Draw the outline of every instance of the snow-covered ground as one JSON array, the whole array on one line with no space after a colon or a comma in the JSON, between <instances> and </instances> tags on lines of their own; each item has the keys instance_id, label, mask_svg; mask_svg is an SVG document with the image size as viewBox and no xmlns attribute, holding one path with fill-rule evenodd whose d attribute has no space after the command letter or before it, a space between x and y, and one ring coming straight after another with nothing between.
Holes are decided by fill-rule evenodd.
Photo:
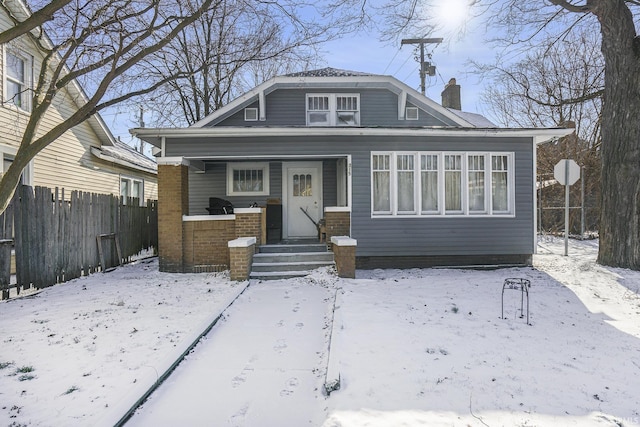
<instances>
[{"instance_id":1,"label":"snow-covered ground","mask_svg":"<svg viewBox=\"0 0 640 427\"><path fill-rule=\"evenodd\" d=\"M602 267L596 264L597 241L571 242L569 257L563 257L563 240L542 240L532 268L515 268L489 271L436 269L358 271L355 280L338 279L325 269L303 279L252 283L224 313L224 317L134 416L127 425L278 426L485 426L640 426L640 399L638 380L640 372L640 272ZM224 274L175 275L159 273L155 262L142 262L47 289L31 297L0 303L0 425L62 426L107 424L120 416L172 357L181 351L248 284L231 282ZM530 326L520 317L520 291L505 290L505 319L500 319L502 282L509 277L530 279ZM322 390L329 365L329 378L340 376L341 388L327 397Z\"/></svg>"}]
</instances>

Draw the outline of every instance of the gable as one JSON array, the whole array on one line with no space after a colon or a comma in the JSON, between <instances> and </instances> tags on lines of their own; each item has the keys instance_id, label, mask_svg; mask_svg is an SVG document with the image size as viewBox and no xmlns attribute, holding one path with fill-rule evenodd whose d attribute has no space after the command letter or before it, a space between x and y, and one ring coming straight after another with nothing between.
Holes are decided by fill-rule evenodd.
<instances>
[{"instance_id":1,"label":"gable","mask_svg":"<svg viewBox=\"0 0 640 427\"><path fill-rule=\"evenodd\" d=\"M457 115L390 76L368 75L353 75L322 77L293 75L274 78L238 98L191 127L258 126L309 126L307 99L310 94L325 94L329 100L340 94L350 94L359 97L358 116L357 127L474 127L472 123ZM407 120L406 107L417 109L417 120ZM249 116L252 120L245 120L245 108L251 108ZM331 126L336 121L328 121L324 126ZM335 114L331 107L327 107L328 112ZM258 119L253 121L256 112Z\"/></svg>"}]
</instances>

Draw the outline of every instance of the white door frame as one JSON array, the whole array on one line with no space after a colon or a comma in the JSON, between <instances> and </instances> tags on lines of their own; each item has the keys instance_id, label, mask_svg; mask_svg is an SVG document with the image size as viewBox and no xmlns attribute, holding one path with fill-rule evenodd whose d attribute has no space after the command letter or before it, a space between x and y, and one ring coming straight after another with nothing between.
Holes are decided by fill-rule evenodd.
<instances>
[{"instance_id":1,"label":"white door frame","mask_svg":"<svg viewBox=\"0 0 640 427\"><path fill-rule=\"evenodd\" d=\"M318 181L320 185L318 186L319 206L321 214L324 212L323 203L323 195L322 191L323 183L323 161L296 161L294 162L282 162L282 199L283 213L282 236L283 239L289 238L288 227L288 221L289 199L288 201L289 187L290 183L288 177L289 173L289 169L298 168L313 168L318 170L319 176Z\"/></svg>"}]
</instances>

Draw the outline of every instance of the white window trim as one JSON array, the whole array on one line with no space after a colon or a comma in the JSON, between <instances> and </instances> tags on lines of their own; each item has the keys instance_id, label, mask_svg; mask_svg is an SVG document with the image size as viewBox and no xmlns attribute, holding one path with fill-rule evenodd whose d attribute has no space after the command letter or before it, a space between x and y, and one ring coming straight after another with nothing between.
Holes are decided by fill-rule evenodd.
<instances>
[{"instance_id":1,"label":"white window trim","mask_svg":"<svg viewBox=\"0 0 640 427\"><path fill-rule=\"evenodd\" d=\"M269 162L229 162L227 165L227 196L253 196L268 195L270 194L269 183L270 179L269 170ZM233 184L233 174L234 170L249 170L247 169L262 170L263 172L263 178L264 182L262 191L248 192L246 191L242 192L234 191Z\"/></svg>"},{"instance_id":2,"label":"white window trim","mask_svg":"<svg viewBox=\"0 0 640 427\"><path fill-rule=\"evenodd\" d=\"M4 166L4 162L5 158L9 158L13 161L17 153L17 149L13 147L4 144L0 144L0 175L5 173ZM33 186L33 160L31 160L23 170L22 173L22 184L25 185Z\"/></svg>"},{"instance_id":3,"label":"white window trim","mask_svg":"<svg viewBox=\"0 0 640 427\"><path fill-rule=\"evenodd\" d=\"M360 94L356 93L307 93L305 97L305 118L307 126L338 127L353 127L360 126L361 121L360 120L361 105L360 100ZM353 125L337 123L337 97L355 97L357 99L358 109L354 111L357 118L357 124ZM310 110L308 109L310 97L328 97L329 108L328 111L329 121L325 124L309 124L309 114ZM327 110L318 110L322 112ZM340 111L346 111L345 109Z\"/></svg>"},{"instance_id":4,"label":"white window trim","mask_svg":"<svg viewBox=\"0 0 640 427\"><path fill-rule=\"evenodd\" d=\"M128 181L129 194L130 193L134 183L141 183L141 189L142 193L139 198L139 205L144 207L145 203L145 190L144 179L132 177L130 176L120 175L119 186L120 184L120 198L121 196L124 204L126 204L127 198L132 197L131 195L123 196L121 190L122 181Z\"/></svg>"},{"instance_id":5,"label":"white window trim","mask_svg":"<svg viewBox=\"0 0 640 427\"><path fill-rule=\"evenodd\" d=\"M419 111L418 107L412 106L408 106L405 110L405 120L411 121L415 121L419 120ZM409 111L415 111L415 114L413 118L409 113Z\"/></svg>"},{"instance_id":6,"label":"white window trim","mask_svg":"<svg viewBox=\"0 0 640 427\"><path fill-rule=\"evenodd\" d=\"M463 217L467 218L490 217L515 217L515 152L472 152L450 151L428 151L412 152L400 151L396 152L380 151L371 152L371 169L370 173L371 191L370 198L372 218L412 218L417 217L442 218ZM414 202L416 213L398 212L397 201L397 155L414 155ZM446 211L445 206L444 155L462 155L462 211ZM373 155L390 155L390 194L391 212L374 212ZM422 211L421 195L422 191L421 166L420 155L438 155L438 211ZM480 155L485 156L484 167L485 177L484 181L485 189L485 211L469 212L469 178L468 157L474 155ZM508 211L492 211L492 156L507 156L507 183Z\"/></svg>"},{"instance_id":7,"label":"white window trim","mask_svg":"<svg viewBox=\"0 0 640 427\"><path fill-rule=\"evenodd\" d=\"M247 121L258 121L259 116L258 112L258 108L252 107L248 107L244 109L244 120ZM250 117L248 114L250 111L253 112L253 117Z\"/></svg>"},{"instance_id":8,"label":"white window trim","mask_svg":"<svg viewBox=\"0 0 640 427\"><path fill-rule=\"evenodd\" d=\"M32 104L32 96L30 89L33 89L34 81L34 72L33 68L34 64L34 57L20 49L15 48L4 45L2 52L2 61L3 67L2 71L3 77L3 81L2 104L9 108L13 108L19 111L27 112L31 112ZM22 92L23 98L23 105L19 106L4 97L8 92L7 83L10 79L6 68L7 64L7 52L23 60L25 64L25 68L24 72L25 76L25 80L23 83L26 89Z\"/></svg>"}]
</instances>

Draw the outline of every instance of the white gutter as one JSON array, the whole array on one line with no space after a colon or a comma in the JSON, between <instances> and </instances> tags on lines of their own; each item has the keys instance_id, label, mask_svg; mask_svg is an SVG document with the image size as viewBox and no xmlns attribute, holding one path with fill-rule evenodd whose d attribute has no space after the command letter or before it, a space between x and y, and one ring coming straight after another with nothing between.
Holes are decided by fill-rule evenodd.
<instances>
[{"instance_id":1,"label":"white gutter","mask_svg":"<svg viewBox=\"0 0 640 427\"><path fill-rule=\"evenodd\" d=\"M427 128L366 128L344 127L298 127L294 128L250 127L227 127L195 128L136 128L130 130L131 134L158 147L162 138L181 138L185 139L196 138L225 137L298 136L304 137L311 136L426 136L444 137L448 136L479 137L497 137L504 138L524 137L533 138L535 145L573 133L575 129L567 128L526 128L522 129L500 128L453 128L449 127Z\"/></svg>"}]
</instances>

